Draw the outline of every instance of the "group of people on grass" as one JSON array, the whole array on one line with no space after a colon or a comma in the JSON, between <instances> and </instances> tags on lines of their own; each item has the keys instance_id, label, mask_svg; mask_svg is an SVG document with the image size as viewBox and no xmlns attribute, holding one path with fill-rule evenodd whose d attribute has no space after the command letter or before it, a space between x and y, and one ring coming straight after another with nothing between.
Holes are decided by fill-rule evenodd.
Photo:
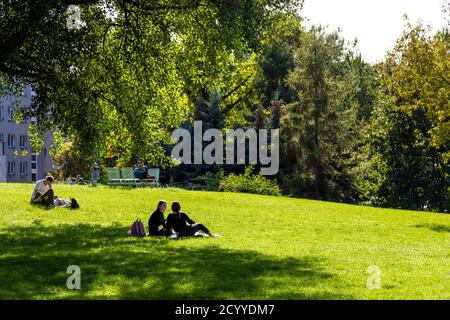
<instances>
[{"instance_id":1,"label":"group of people on grass","mask_svg":"<svg viewBox=\"0 0 450 320\"><path fill-rule=\"evenodd\" d=\"M172 236L172 230L180 237L184 237L195 236L198 231L208 236L216 236L210 232L209 229L202 224L197 223L188 217L188 215L181 211L181 206L179 202L173 202L171 206L172 211L165 220L164 213L167 208L167 202L163 200L159 201L156 209L151 215L148 222L149 232L150 236ZM30 202L34 205L42 205L48 208L52 208L57 206L68 207L73 207L73 198L71 201L55 196L52 186L54 179L51 175L45 178L36 182Z\"/></svg>"},{"instance_id":2,"label":"group of people on grass","mask_svg":"<svg viewBox=\"0 0 450 320\"><path fill-rule=\"evenodd\" d=\"M87 182L79 175L78 174L75 178L71 178L68 183L70 185L87 185Z\"/></svg>"},{"instance_id":3,"label":"group of people on grass","mask_svg":"<svg viewBox=\"0 0 450 320\"><path fill-rule=\"evenodd\" d=\"M163 200L158 202L156 210L151 215L148 222L149 232L149 236L169 236L172 234L172 230L176 233L178 237L187 237L194 236L199 232L209 236L214 237L215 235L210 232L209 229L202 224L196 223L191 219L185 213L181 212L181 206L179 202L173 202L171 206L172 212L167 217L167 219L164 218L164 213L167 208L167 202Z\"/></svg>"}]
</instances>

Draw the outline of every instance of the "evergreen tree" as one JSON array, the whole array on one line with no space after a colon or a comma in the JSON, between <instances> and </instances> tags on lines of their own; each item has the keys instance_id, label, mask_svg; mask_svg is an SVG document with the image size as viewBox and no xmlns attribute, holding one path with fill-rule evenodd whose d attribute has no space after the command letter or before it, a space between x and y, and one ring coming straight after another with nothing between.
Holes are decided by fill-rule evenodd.
<instances>
[{"instance_id":1,"label":"evergreen tree","mask_svg":"<svg viewBox=\"0 0 450 320\"><path fill-rule=\"evenodd\" d=\"M373 66L365 62L360 54L357 54L351 61L351 65L353 72L355 80L354 92L358 103L359 112L358 113L358 118L363 121L367 121L370 117L373 110L374 105L376 101L377 90L379 84L377 80L377 75L375 70Z\"/></svg>"},{"instance_id":2,"label":"evergreen tree","mask_svg":"<svg viewBox=\"0 0 450 320\"><path fill-rule=\"evenodd\" d=\"M271 101L271 113L269 126L271 129L275 129L280 127L280 121L282 113L282 106L284 102L281 100L276 99Z\"/></svg>"},{"instance_id":3,"label":"evergreen tree","mask_svg":"<svg viewBox=\"0 0 450 320\"><path fill-rule=\"evenodd\" d=\"M224 126L225 117L221 109L221 98L219 94L213 91L208 93L206 99L202 98L197 101L195 105L194 117L194 121L202 121L203 132L207 130L212 128L221 130ZM193 127L190 129L193 130Z\"/></svg>"},{"instance_id":4,"label":"evergreen tree","mask_svg":"<svg viewBox=\"0 0 450 320\"><path fill-rule=\"evenodd\" d=\"M256 110L255 117L255 123L254 125L256 129L265 129L267 123L263 108L261 106Z\"/></svg>"},{"instance_id":5,"label":"evergreen tree","mask_svg":"<svg viewBox=\"0 0 450 320\"><path fill-rule=\"evenodd\" d=\"M353 178L350 173L349 161L351 157L351 152L357 139L358 126L356 120L358 109L353 89L355 82L349 61L352 57L344 46L344 42L336 32L328 34L321 28L314 28L305 34L301 45L295 52L295 68L288 78L288 84L297 94L297 101L284 107L281 123L281 156L282 162L281 177L286 191L293 195L323 199L347 201L353 200Z\"/></svg>"}]
</instances>

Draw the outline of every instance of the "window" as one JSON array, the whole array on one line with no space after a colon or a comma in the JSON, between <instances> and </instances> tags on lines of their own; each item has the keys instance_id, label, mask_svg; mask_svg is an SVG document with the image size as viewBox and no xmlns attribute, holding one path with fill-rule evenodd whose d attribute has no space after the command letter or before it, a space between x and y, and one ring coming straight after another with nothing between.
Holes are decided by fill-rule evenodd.
<instances>
[{"instance_id":1,"label":"window","mask_svg":"<svg viewBox=\"0 0 450 320\"><path fill-rule=\"evenodd\" d=\"M35 162L36 160L37 162L37 158L35 154L34 153L31 157L31 161Z\"/></svg>"},{"instance_id":2,"label":"window","mask_svg":"<svg viewBox=\"0 0 450 320\"><path fill-rule=\"evenodd\" d=\"M31 167L32 169L36 169L36 163L34 162L32 162Z\"/></svg>"},{"instance_id":3,"label":"window","mask_svg":"<svg viewBox=\"0 0 450 320\"><path fill-rule=\"evenodd\" d=\"M0 142L4 141L4 133L0 133Z\"/></svg>"},{"instance_id":4,"label":"window","mask_svg":"<svg viewBox=\"0 0 450 320\"><path fill-rule=\"evenodd\" d=\"M37 177L35 173L33 173L32 176L32 181L35 182L36 182L36 179Z\"/></svg>"},{"instance_id":5,"label":"window","mask_svg":"<svg viewBox=\"0 0 450 320\"><path fill-rule=\"evenodd\" d=\"M8 147L13 148L15 147L15 135L13 134L9 134L8 137Z\"/></svg>"},{"instance_id":6,"label":"window","mask_svg":"<svg viewBox=\"0 0 450 320\"><path fill-rule=\"evenodd\" d=\"M14 120L15 108L13 107L8 107L8 120L12 121Z\"/></svg>"},{"instance_id":7,"label":"window","mask_svg":"<svg viewBox=\"0 0 450 320\"><path fill-rule=\"evenodd\" d=\"M16 166L15 162L8 162L8 175L15 175L16 173Z\"/></svg>"},{"instance_id":8,"label":"window","mask_svg":"<svg viewBox=\"0 0 450 320\"><path fill-rule=\"evenodd\" d=\"M32 97L37 96L35 89L35 88L31 83L30 88L30 94Z\"/></svg>"},{"instance_id":9,"label":"window","mask_svg":"<svg viewBox=\"0 0 450 320\"><path fill-rule=\"evenodd\" d=\"M5 143L0 141L0 156L4 156L5 154Z\"/></svg>"},{"instance_id":10,"label":"window","mask_svg":"<svg viewBox=\"0 0 450 320\"><path fill-rule=\"evenodd\" d=\"M21 162L20 165L20 175L24 176L27 175L28 171L28 163L26 162Z\"/></svg>"},{"instance_id":11,"label":"window","mask_svg":"<svg viewBox=\"0 0 450 320\"><path fill-rule=\"evenodd\" d=\"M20 148L25 149L27 148L27 136L21 135L20 138Z\"/></svg>"},{"instance_id":12,"label":"window","mask_svg":"<svg viewBox=\"0 0 450 320\"><path fill-rule=\"evenodd\" d=\"M0 120L4 120L4 106L2 105L0 105Z\"/></svg>"}]
</instances>

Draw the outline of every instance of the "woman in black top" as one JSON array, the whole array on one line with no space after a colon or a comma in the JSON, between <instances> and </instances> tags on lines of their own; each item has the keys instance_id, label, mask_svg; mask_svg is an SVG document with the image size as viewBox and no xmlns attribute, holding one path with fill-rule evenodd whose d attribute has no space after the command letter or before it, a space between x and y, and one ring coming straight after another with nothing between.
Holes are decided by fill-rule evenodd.
<instances>
[{"instance_id":1,"label":"woman in black top","mask_svg":"<svg viewBox=\"0 0 450 320\"><path fill-rule=\"evenodd\" d=\"M169 214L167 218L167 226L166 226L169 231L173 228L176 233L180 236L194 236L196 232L201 231L205 233L210 236L215 236L202 224L198 224L189 218L185 213L181 212L181 205L177 202L173 202L171 206L173 213Z\"/></svg>"},{"instance_id":2,"label":"woman in black top","mask_svg":"<svg viewBox=\"0 0 450 320\"><path fill-rule=\"evenodd\" d=\"M149 219L148 223L149 229L149 235L154 236L166 236L170 230L166 228L166 221L164 218L164 211L166 210L167 206L167 202L163 200L161 200L158 204L156 209L152 214ZM162 228L161 229L158 227L162 226Z\"/></svg>"}]
</instances>

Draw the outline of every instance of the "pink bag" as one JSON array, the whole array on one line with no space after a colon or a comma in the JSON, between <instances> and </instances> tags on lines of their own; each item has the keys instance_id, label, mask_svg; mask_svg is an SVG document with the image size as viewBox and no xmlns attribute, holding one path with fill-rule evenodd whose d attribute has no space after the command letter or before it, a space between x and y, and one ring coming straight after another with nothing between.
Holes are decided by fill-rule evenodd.
<instances>
[{"instance_id":1,"label":"pink bag","mask_svg":"<svg viewBox=\"0 0 450 320\"><path fill-rule=\"evenodd\" d=\"M138 237L143 237L146 235L145 232L144 226L141 220L139 219L138 219L132 224L131 231L131 236Z\"/></svg>"}]
</instances>

